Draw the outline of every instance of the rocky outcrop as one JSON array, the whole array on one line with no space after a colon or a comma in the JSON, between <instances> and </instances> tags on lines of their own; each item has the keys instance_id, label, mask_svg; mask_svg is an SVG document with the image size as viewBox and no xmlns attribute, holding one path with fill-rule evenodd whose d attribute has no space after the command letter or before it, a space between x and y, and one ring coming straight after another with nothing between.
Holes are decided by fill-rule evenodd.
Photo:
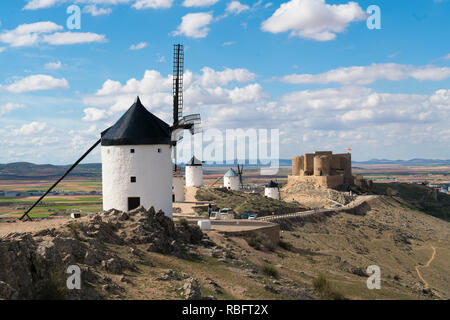
<instances>
[{"instance_id":1,"label":"rocky outcrop","mask_svg":"<svg viewBox=\"0 0 450 320\"><path fill-rule=\"evenodd\" d=\"M130 247L131 254L138 256L144 254L133 246L137 244L149 244L148 250L166 254L172 254L184 258L189 252L187 247L191 244L200 244L203 239L203 234L199 228L187 224L177 225L161 211L157 212L152 208L148 210L141 207L129 212L123 212L112 210L95 214L85 219L71 222L57 229L48 229L33 233L12 234L0 239L0 299L94 299L101 298L103 293L98 293L92 283L102 284L101 273L120 274L127 269L135 269L133 264L119 257L108 245L124 245ZM68 290L66 284L66 279L71 275L67 273L67 268L72 265L77 265L81 267L81 290Z\"/></svg>"}]
</instances>

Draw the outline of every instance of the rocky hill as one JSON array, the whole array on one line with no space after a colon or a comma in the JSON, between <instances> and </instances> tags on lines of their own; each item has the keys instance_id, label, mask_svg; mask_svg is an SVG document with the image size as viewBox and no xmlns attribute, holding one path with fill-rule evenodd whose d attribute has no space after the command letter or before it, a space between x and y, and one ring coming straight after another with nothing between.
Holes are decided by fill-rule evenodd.
<instances>
[{"instance_id":1,"label":"rocky hill","mask_svg":"<svg viewBox=\"0 0 450 320\"><path fill-rule=\"evenodd\" d=\"M320 214L306 219L287 220L281 221L282 233L280 243L273 243L263 237L255 236L246 239L212 231L204 233L183 219L175 223L161 212L139 208L127 213L112 210L75 220L68 220L60 225L28 232L18 232L0 236L0 298L7 299L252 299L450 299L450 277L448 273L450 257L450 223L428 215L409 205L406 201L394 196L380 196L353 213ZM67 267L74 264L80 265L82 272L82 290L66 289ZM382 281L380 290L369 290L366 285L367 276L366 271L369 265L379 265Z\"/></svg>"}]
</instances>

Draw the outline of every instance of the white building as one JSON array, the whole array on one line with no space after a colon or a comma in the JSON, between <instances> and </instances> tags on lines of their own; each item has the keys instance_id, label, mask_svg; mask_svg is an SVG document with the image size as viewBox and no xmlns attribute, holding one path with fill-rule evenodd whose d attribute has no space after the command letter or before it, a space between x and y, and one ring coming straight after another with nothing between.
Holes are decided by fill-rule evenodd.
<instances>
[{"instance_id":1,"label":"white building","mask_svg":"<svg viewBox=\"0 0 450 320\"><path fill-rule=\"evenodd\" d=\"M131 210L141 205L147 209L153 206L157 210L163 210L166 216L172 217L172 180L171 143L170 126L147 110L138 99L130 108L112 127L102 132L101 143L102 169L103 209L108 210L113 208L123 211Z\"/></svg>"},{"instance_id":2,"label":"white building","mask_svg":"<svg viewBox=\"0 0 450 320\"><path fill-rule=\"evenodd\" d=\"M186 186L189 187L199 187L203 186L203 175L202 162L193 156L190 161L186 164Z\"/></svg>"},{"instance_id":3,"label":"white building","mask_svg":"<svg viewBox=\"0 0 450 320\"><path fill-rule=\"evenodd\" d=\"M183 202L185 201L184 188L184 180L183 176L179 175L174 175L173 178L173 202Z\"/></svg>"},{"instance_id":4,"label":"white building","mask_svg":"<svg viewBox=\"0 0 450 320\"><path fill-rule=\"evenodd\" d=\"M240 182L239 176L234 169L230 168L231 169L227 171L224 176L224 187L228 189L235 190L239 190Z\"/></svg>"},{"instance_id":5,"label":"white building","mask_svg":"<svg viewBox=\"0 0 450 320\"><path fill-rule=\"evenodd\" d=\"M273 181L271 180L265 187L265 196L271 198L278 200L279 200L279 185Z\"/></svg>"}]
</instances>

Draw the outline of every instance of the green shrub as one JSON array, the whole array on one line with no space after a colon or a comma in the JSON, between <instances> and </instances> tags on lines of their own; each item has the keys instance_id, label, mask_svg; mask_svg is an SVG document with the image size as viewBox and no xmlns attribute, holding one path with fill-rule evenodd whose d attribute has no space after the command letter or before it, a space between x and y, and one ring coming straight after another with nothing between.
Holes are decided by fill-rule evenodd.
<instances>
[{"instance_id":1,"label":"green shrub","mask_svg":"<svg viewBox=\"0 0 450 320\"><path fill-rule=\"evenodd\" d=\"M274 278L278 278L279 277L279 273L277 269L274 267L270 265L266 264L261 269L262 273L266 275Z\"/></svg>"},{"instance_id":2,"label":"green shrub","mask_svg":"<svg viewBox=\"0 0 450 320\"><path fill-rule=\"evenodd\" d=\"M270 251L275 251L276 247L274 243L268 239L265 239L261 241L261 243L264 247L265 248Z\"/></svg>"},{"instance_id":3,"label":"green shrub","mask_svg":"<svg viewBox=\"0 0 450 320\"><path fill-rule=\"evenodd\" d=\"M36 298L39 300L63 300L65 297L65 293L66 285L61 274L54 272L52 272L49 278L45 282L38 293Z\"/></svg>"},{"instance_id":4,"label":"green shrub","mask_svg":"<svg viewBox=\"0 0 450 320\"><path fill-rule=\"evenodd\" d=\"M183 227L188 228L189 224L187 220L184 218L183 218L179 220L178 223L179 225Z\"/></svg>"},{"instance_id":5,"label":"green shrub","mask_svg":"<svg viewBox=\"0 0 450 320\"><path fill-rule=\"evenodd\" d=\"M288 251L291 251L293 247L292 244L286 241L280 240L278 244L279 246L280 247Z\"/></svg>"},{"instance_id":6,"label":"green shrub","mask_svg":"<svg viewBox=\"0 0 450 320\"><path fill-rule=\"evenodd\" d=\"M317 277L317 278L313 280L313 284L314 288L319 294L323 299L330 300L343 300L346 298L334 288L331 282L327 279L325 275L321 274Z\"/></svg>"},{"instance_id":7,"label":"green shrub","mask_svg":"<svg viewBox=\"0 0 450 320\"><path fill-rule=\"evenodd\" d=\"M246 240L247 244L257 250L260 250L261 248L261 239L255 236L251 236L253 237L247 237Z\"/></svg>"},{"instance_id":8,"label":"green shrub","mask_svg":"<svg viewBox=\"0 0 450 320\"><path fill-rule=\"evenodd\" d=\"M80 229L80 224L79 226L78 222L72 222L70 223L69 223L67 227L69 228L70 232L71 233L73 237L78 237L78 233Z\"/></svg>"}]
</instances>

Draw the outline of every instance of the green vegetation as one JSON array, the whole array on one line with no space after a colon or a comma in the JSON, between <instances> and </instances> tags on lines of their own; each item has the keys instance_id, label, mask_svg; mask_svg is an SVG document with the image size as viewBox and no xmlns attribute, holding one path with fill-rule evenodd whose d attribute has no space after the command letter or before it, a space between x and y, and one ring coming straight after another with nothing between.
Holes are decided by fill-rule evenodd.
<instances>
[{"instance_id":1,"label":"green vegetation","mask_svg":"<svg viewBox=\"0 0 450 320\"><path fill-rule=\"evenodd\" d=\"M294 212L304 210L296 203L287 202L266 197L258 193L249 193L230 190L224 188L212 189L201 188L197 190L196 199L202 201L210 201L220 208L232 208L236 213L241 214L245 212L251 212L255 213L259 216L265 216L273 213L277 214Z\"/></svg>"},{"instance_id":2,"label":"green vegetation","mask_svg":"<svg viewBox=\"0 0 450 320\"><path fill-rule=\"evenodd\" d=\"M322 299L331 300L344 300L345 298L342 294L335 289L332 283L328 280L324 274L320 274L318 277L313 280L313 285L315 290L318 292Z\"/></svg>"},{"instance_id":3,"label":"green vegetation","mask_svg":"<svg viewBox=\"0 0 450 320\"><path fill-rule=\"evenodd\" d=\"M262 273L268 276L275 278L279 278L279 274L278 270L274 267L270 265L266 264L267 265L263 265L261 269Z\"/></svg>"},{"instance_id":4,"label":"green vegetation","mask_svg":"<svg viewBox=\"0 0 450 320\"><path fill-rule=\"evenodd\" d=\"M278 246L288 251L291 251L293 248L292 244L288 242L281 240L280 240L278 244Z\"/></svg>"},{"instance_id":5,"label":"green vegetation","mask_svg":"<svg viewBox=\"0 0 450 320\"><path fill-rule=\"evenodd\" d=\"M63 276L59 273L55 272L51 272L49 278L45 282L41 289L36 298L39 300L63 300L65 297L65 284Z\"/></svg>"},{"instance_id":6,"label":"green vegetation","mask_svg":"<svg viewBox=\"0 0 450 320\"><path fill-rule=\"evenodd\" d=\"M414 207L419 210L435 217L448 221L450 221L450 195L438 193L438 199L435 201L434 194L434 190L426 186L418 184L402 183L374 183L372 191L377 194L387 195L401 198Z\"/></svg>"}]
</instances>

